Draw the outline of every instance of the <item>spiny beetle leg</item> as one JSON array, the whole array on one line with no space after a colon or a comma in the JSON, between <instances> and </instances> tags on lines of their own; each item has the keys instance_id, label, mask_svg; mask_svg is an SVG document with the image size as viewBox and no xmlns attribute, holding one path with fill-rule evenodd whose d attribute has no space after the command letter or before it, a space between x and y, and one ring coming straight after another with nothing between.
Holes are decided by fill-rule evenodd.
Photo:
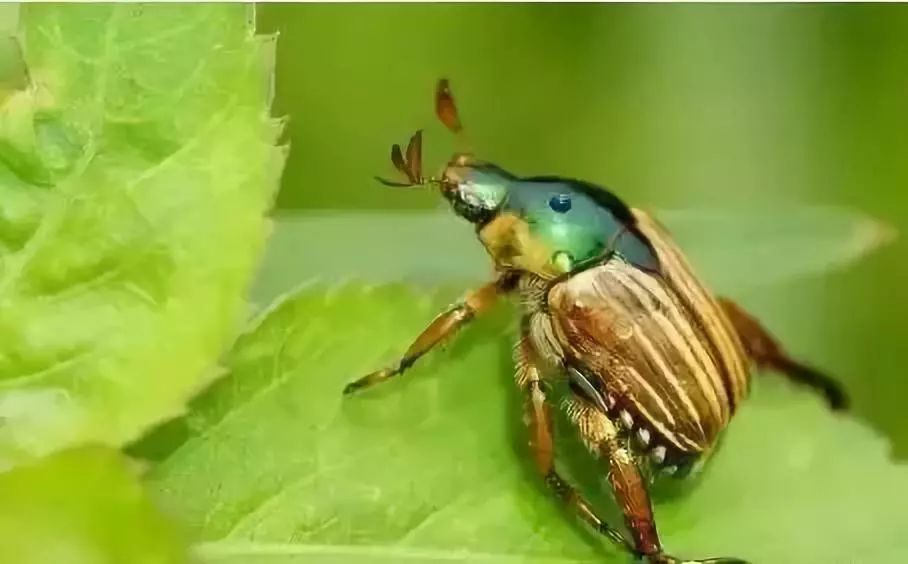
<instances>
[{"instance_id":1,"label":"spiny beetle leg","mask_svg":"<svg viewBox=\"0 0 908 564\"><path fill-rule=\"evenodd\" d=\"M760 367L773 369L783 374L796 383L807 386L823 395L832 410L844 410L848 408L849 400L847 394L840 384L830 377L790 357L781 346L757 320L735 303L725 298L719 298L720 303L736 330L746 350L754 362Z\"/></svg>"},{"instance_id":2,"label":"spiny beetle leg","mask_svg":"<svg viewBox=\"0 0 908 564\"><path fill-rule=\"evenodd\" d=\"M616 499L625 516L626 524L631 533L635 546L635 552L652 564L683 564L688 563L717 564L748 564L744 561L736 558L710 558L698 560L681 559L665 554L662 550L656 527L649 495L643 478L633 458L626 447L613 436L604 442L600 449L609 462L609 480Z\"/></svg>"},{"instance_id":3,"label":"spiny beetle leg","mask_svg":"<svg viewBox=\"0 0 908 564\"><path fill-rule=\"evenodd\" d=\"M621 533L602 520L579 492L560 476L554 467L554 440L552 430L551 405L547 400L541 385L541 377L535 354L526 335L519 340L515 350L516 378L518 385L525 394L525 420L530 436L530 447L536 467L548 486L562 502L573 508L580 517L595 530L628 551L633 551L631 547Z\"/></svg>"},{"instance_id":4,"label":"spiny beetle leg","mask_svg":"<svg viewBox=\"0 0 908 564\"><path fill-rule=\"evenodd\" d=\"M635 550L638 554L650 556L661 554L662 550L656 527L649 495L643 478L634 460L626 446L620 445L617 436L611 435L600 447L604 459L608 461L608 478L616 500L624 515L626 525L631 534Z\"/></svg>"},{"instance_id":5,"label":"spiny beetle leg","mask_svg":"<svg viewBox=\"0 0 908 564\"><path fill-rule=\"evenodd\" d=\"M401 374L421 357L442 341L451 336L477 316L490 309L499 296L511 290L513 286L512 279L505 274L500 277L472 291L460 302L437 316L419 335L396 364L373 372L347 385L344 389L344 394L349 394L378 384Z\"/></svg>"},{"instance_id":6,"label":"spiny beetle leg","mask_svg":"<svg viewBox=\"0 0 908 564\"><path fill-rule=\"evenodd\" d=\"M631 454L625 441L619 435L617 425L604 413L592 403L579 397L572 397L567 404L567 413L576 426L585 442L598 454L600 459L607 461L608 479L616 501L625 518L625 523L633 542L628 545L628 550L639 559L644 559L650 564L670 564L697 563L728 564L745 563L741 560L729 558L716 558L701 560L678 559L663 552L656 526L649 494L643 477L635 459Z\"/></svg>"},{"instance_id":7,"label":"spiny beetle leg","mask_svg":"<svg viewBox=\"0 0 908 564\"><path fill-rule=\"evenodd\" d=\"M450 336L474 318L475 312L467 303L460 303L439 315L428 326L414 341L401 358L396 365L380 369L365 376L347 385L343 391L346 395L378 384L401 374L425 354L441 342Z\"/></svg>"}]
</instances>

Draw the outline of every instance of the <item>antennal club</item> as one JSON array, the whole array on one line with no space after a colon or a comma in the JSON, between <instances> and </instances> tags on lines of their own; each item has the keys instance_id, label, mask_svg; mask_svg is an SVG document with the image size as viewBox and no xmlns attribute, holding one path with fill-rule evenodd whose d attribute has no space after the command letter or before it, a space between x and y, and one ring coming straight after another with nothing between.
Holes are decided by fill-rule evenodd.
<instances>
[{"instance_id":1,"label":"antennal club","mask_svg":"<svg viewBox=\"0 0 908 564\"><path fill-rule=\"evenodd\" d=\"M445 126L450 131L455 134L461 152L471 153L470 144L466 137L459 115L456 103L448 80L443 78L437 82L435 97L435 108L437 117Z\"/></svg>"},{"instance_id":2,"label":"antennal club","mask_svg":"<svg viewBox=\"0 0 908 564\"><path fill-rule=\"evenodd\" d=\"M409 187L422 185L426 183L426 179L422 175L422 130L417 130L411 138L408 144L405 158L400 145L396 144L392 145L391 152L391 160L394 167L407 178L408 182L404 183L400 182L391 181L378 177L375 178L384 185L394 187Z\"/></svg>"},{"instance_id":3,"label":"antennal club","mask_svg":"<svg viewBox=\"0 0 908 564\"><path fill-rule=\"evenodd\" d=\"M462 132L462 126L454 99L447 79L440 79L436 88L436 98L435 103L436 114L440 121L453 133L458 134Z\"/></svg>"},{"instance_id":4,"label":"antennal club","mask_svg":"<svg viewBox=\"0 0 908 564\"><path fill-rule=\"evenodd\" d=\"M387 186L396 187L406 187L419 186L438 181L432 178L427 179L423 176L422 167L422 130L417 130L410 139L405 154L400 145L394 144L391 149L391 161L396 170L406 178L408 182L398 182L376 177L378 181ZM437 82L435 94L435 107L436 115L446 128L459 137L461 144L466 144L463 135L463 129L453 95L451 91L449 81L443 78Z\"/></svg>"}]
</instances>

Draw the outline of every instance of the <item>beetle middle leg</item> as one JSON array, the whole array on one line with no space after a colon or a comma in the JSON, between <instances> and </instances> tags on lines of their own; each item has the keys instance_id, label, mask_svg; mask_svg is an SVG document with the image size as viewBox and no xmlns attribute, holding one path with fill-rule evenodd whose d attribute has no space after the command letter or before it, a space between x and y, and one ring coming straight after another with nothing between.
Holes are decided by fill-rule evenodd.
<instances>
[{"instance_id":1,"label":"beetle middle leg","mask_svg":"<svg viewBox=\"0 0 908 564\"><path fill-rule=\"evenodd\" d=\"M719 298L719 302L735 328L748 354L758 366L779 371L795 382L809 387L822 394L830 407L835 410L843 410L848 408L848 396L840 384L828 376L809 366L805 365L790 357L781 346L757 320L735 303L727 299Z\"/></svg>"},{"instance_id":2,"label":"beetle middle leg","mask_svg":"<svg viewBox=\"0 0 908 564\"><path fill-rule=\"evenodd\" d=\"M347 385L344 390L344 394L349 394L380 383L401 374L425 354L441 342L452 335L479 315L489 310L501 295L510 291L514 285L514 278L508 273L504 273L494 280L468 293L464 299L440 314L420 333L397 363L371 373Z\"/></svg>"},{"instance_id":3,"label":"beetle middle leg","mask_svg":"<svg viewBox=\"0 0 908 564\"><path fill-rule=\"evenodd\" d=\"M551 407L542 388L541 372L535 352L527 337L523 335L515 348L515 361L517 368L516 380L525 397L525 420L530 436L529 443L536 467L546 484L562 502L572 507L580 517L594 529L628 551L632 549L620 532L601 519L595 512L587 500L557 472L554 466L554 443Z\"/></svg>"}]
</instances>

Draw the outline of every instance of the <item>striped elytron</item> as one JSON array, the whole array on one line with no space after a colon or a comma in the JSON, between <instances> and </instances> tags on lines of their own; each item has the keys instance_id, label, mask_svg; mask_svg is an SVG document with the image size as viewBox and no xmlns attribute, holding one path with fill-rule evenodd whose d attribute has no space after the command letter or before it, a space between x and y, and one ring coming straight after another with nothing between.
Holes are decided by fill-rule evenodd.
<instances>
[{"instance_id":1,"label":"striped elytron","mask_svg":"<svg viewBox=\"0 0 908 564\"><path fill-rule=\"evenodd\" d=\"M662 551L646 485L657 475L684 476L706 459L746 393L753 369L771 368L824 394L832 409L845 408L845 395L834 381L789 357L759 323L732 302L712 295L702 284L666 231L643 211L631 208L605 189L581 181L555 177L520 178L467 154L455 154L438 179L422 177L420 131L411 138L405 154L397 144L392 147L392 164L408 178L406 183L381 182L396 186L436 185L458 214L475 225L477 235L495 263L497 277L440 315L418 336L396 365L372 373L348 385L348 394L400 374L434 346L485 311L501 296L517 292L523 309L521 336L515 348L516 381L524 395L531 452L546 484L588 524L634 554L653 563L682 562ZM571 392L565 404L568 415L591 452L601 460L631 539L599 517L590 504L555 471L551 408L546 395L552 381L566 378ZM460 132L461 126L447 81L440 81L436 93L436 114L451 131ZM734 558L716 558L698 562L742 562Z\"/></svg>"}]
</instances>

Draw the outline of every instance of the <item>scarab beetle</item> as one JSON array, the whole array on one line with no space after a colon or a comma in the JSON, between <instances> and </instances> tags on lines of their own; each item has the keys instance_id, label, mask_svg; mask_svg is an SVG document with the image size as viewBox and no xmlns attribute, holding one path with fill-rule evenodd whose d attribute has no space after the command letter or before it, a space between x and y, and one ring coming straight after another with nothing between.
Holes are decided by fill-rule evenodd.
<instances>
[{"instance_id":1,"label":"scarab beetle","mask_svg":"<svg viewBox=\"0 0 908 564\"><path fill-rule=\"evenodd\" d=\"M433 347L485 311L502 295L517 293L522 311L520 338L515 346L516 382L524 396L530 448L537 468L548 486L589 525L639 557L654 563L676 563L682 561L665 553L659 538L647 486L655 475L683 476L705 460L746 394L754 369L773 369L823 394L833 410L846 408L846 396L834 380L789 357L759 322L731 301L711 295L663 227L643 211L629 207L609 191L584 181L550 176L523 178L467 154L455 154L438 179L421 176L421 132L415 133L405 152L394 144L390 159L408 181L386 185L435 185L457 214L473 224L479 239L494 262L496 279L474 290L430 323L395 365L374 372L346 386L346 394L399 375ZM554 469L552 411L546 395L555 379L565 379L571 392L564 403L568 417L592 453L602 460L617 503L622 510L630 539L598 516L592 505ZM436 114L451 131L462 130L448 82L441 80L436 91ZM715 558L695 562L742 562L734 558Z\"/></svg>"}]
</instances>

